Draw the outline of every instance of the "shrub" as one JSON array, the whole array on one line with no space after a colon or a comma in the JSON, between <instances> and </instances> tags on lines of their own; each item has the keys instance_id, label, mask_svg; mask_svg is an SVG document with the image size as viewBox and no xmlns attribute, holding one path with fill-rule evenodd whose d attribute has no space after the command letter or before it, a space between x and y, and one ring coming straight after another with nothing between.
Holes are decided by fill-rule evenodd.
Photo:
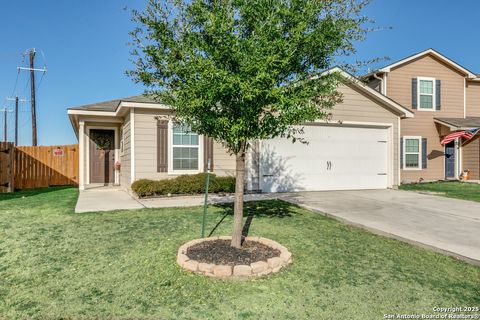
<instances>
[{"instance_id":1,"label":"shrub","mask_svg":"<svg viewBox=\"0 0 480 320\"><path fill-rule=\"evenodd\" d=\"M159 195L176 194L200 194L205 192L205 184L206 172L193 175L182 175L171 179L155 180L143 179L135 181L131 186L133 192L135 192L139 197L143 197ZM209 193L221 193L219 192L232 193L235 191L235 178L231 177L218 177L214 174L210 174Z\"/></svg>"}]
</instances>

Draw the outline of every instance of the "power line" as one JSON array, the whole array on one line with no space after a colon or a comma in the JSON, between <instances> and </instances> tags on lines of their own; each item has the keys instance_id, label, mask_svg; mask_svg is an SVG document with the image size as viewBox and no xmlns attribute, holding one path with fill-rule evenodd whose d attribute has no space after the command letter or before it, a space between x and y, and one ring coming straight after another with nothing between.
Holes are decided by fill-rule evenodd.
<instances>
[{"instance_id":1,"label":"power line","mask_svg":"<svg viewBox=\"0 0 480 320\"><path fill-rule=\"evenodd\" d=\"M6 97L3 103L4 107L3 111L5 111L8 106L10 101L15 101L18 96L23 96L29 86L31 87L31 93L30 91L31 98L30 100L22 99L18 99L15 104L16 113L15 120L6 116L6 112L3 113L5 118L3 122L4 130L4 140L10 132L9 128L15 127L16 129L25 127L28 122L32 121L32 144L36 146L36 116L35 97L35 93L43 82L44 77L47 71L47 67L45 55L42 49L39 50L41 57L42 55L43 68L34 68L34 59L36 51L33 47L33 49L26 49L24 53L21 53L21 60L18 66L15 80L10 98ZM22 79L21 71L30 71L30 77L26 77L25 86L20 94L18 88ZM31 101L31 111L24 110L20 110L19 102L27 102ZM35 72L41 72L42 74L37 86L35 89ZM19 114L22 114L23 122L19 128L18 124L18 118ZM28 65L25 60L28 55L30 60ZM15 126L12 126L12 122L15 122ZM8 110L9 113L14 110ZM27 113L31 113L30 117Z\"/></svg>"},{"instance_id":2,"label":"power line","mask_svg":"<svg viewBox=\"0 0 480 320\"><path fill-rule=\"evenodd\" d=\"M35 48L25 51L24 58L28 51L29 57L29 67L23 67L19 66L18 69L19 71L26 70L30 72L30 85L31 89L30 93L31 111L32 136L32 145L35 146L37 145L37 141L36 108L36 102L35 97L36 93L35 84L35 72L39 71L43 73L41 81L43 80L43 77L47 71L46 66L46 62L44 54L42 49L41 51L44 61L44 67L40 69L41 68L35 68L34 63L35 56L37 52Z\"/></svg>"}]
</instances>

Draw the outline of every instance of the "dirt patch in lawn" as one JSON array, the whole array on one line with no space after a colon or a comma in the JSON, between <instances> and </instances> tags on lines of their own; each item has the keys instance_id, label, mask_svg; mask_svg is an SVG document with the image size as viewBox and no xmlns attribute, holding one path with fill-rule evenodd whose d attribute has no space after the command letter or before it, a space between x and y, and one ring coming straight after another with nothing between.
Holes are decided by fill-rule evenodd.
<instances>
[{"instance_id":1,"label":"dirt patch in lawn","mask_svg":"<svg viewBox=\"0 0 480 320\"><path fill-rule=\"evenodd\" d=\"M258 242L254 241L245 241L240 249L236 248L230 246L231 240L215 240L213 241L206 241L192 246L188 249L187 254L190 259L200 262L218 265L227 265L231 266L238 265L247 265L259 261L266 261L270 258L279 257L281 253L280 251Z\"/></svg>"}]
</instances>

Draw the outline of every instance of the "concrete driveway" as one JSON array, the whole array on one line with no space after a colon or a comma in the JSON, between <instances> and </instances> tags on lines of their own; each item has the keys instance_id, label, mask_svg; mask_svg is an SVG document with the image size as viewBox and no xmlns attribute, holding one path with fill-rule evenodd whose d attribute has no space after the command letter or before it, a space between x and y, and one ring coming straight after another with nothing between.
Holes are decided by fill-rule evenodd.
<instances>
[{"instance_id":1,"label":"concrete driveway","mask_svg":"<svg viewBox=\"0 0 480 320\"><path fill-rule=\"evenodd\" d=\"M363 190L359 191L304 192L292 194L283 194L279 198L313 210L321 212L350 224L360 226L374 232L433 249L462 259L480 266L480 203L422 194L407 191L385 190Z\"/></svg>"}]
</instances>

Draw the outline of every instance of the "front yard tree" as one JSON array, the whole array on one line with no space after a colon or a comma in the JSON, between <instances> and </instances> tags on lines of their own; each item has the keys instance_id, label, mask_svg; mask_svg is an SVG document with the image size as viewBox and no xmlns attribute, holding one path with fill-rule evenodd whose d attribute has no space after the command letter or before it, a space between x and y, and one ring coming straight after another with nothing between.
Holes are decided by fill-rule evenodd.
<instances>
[{"instance_id":1,"label":"front yard tree","mask_svg":"<svg viewBox=\"0 0 480 320\"><path fill-rule=\"evenodd\" d=\"M149 87L148 91L162 102L170 105L180 121L190 127L192 131L212 137L215 141L221 141L236 158L236 182L232 246L240 248L242 235L245 156L250 142L257 139L268 139L280 136L294 140L301 138L301 132L295 125L327 117L329 109L340 99L337 89L340 77L333 73L318 77L313 77L333 65L338 57L355 53L354 42L364 39L367 30L364 26L367 20L360 12L367 2L352 0L189 0L166 1L150 0L143 12L133 11L133 19L138 25L131 33L133 38L135 70L129 72L133 79Z\"/></svg>"}]
</instances>

